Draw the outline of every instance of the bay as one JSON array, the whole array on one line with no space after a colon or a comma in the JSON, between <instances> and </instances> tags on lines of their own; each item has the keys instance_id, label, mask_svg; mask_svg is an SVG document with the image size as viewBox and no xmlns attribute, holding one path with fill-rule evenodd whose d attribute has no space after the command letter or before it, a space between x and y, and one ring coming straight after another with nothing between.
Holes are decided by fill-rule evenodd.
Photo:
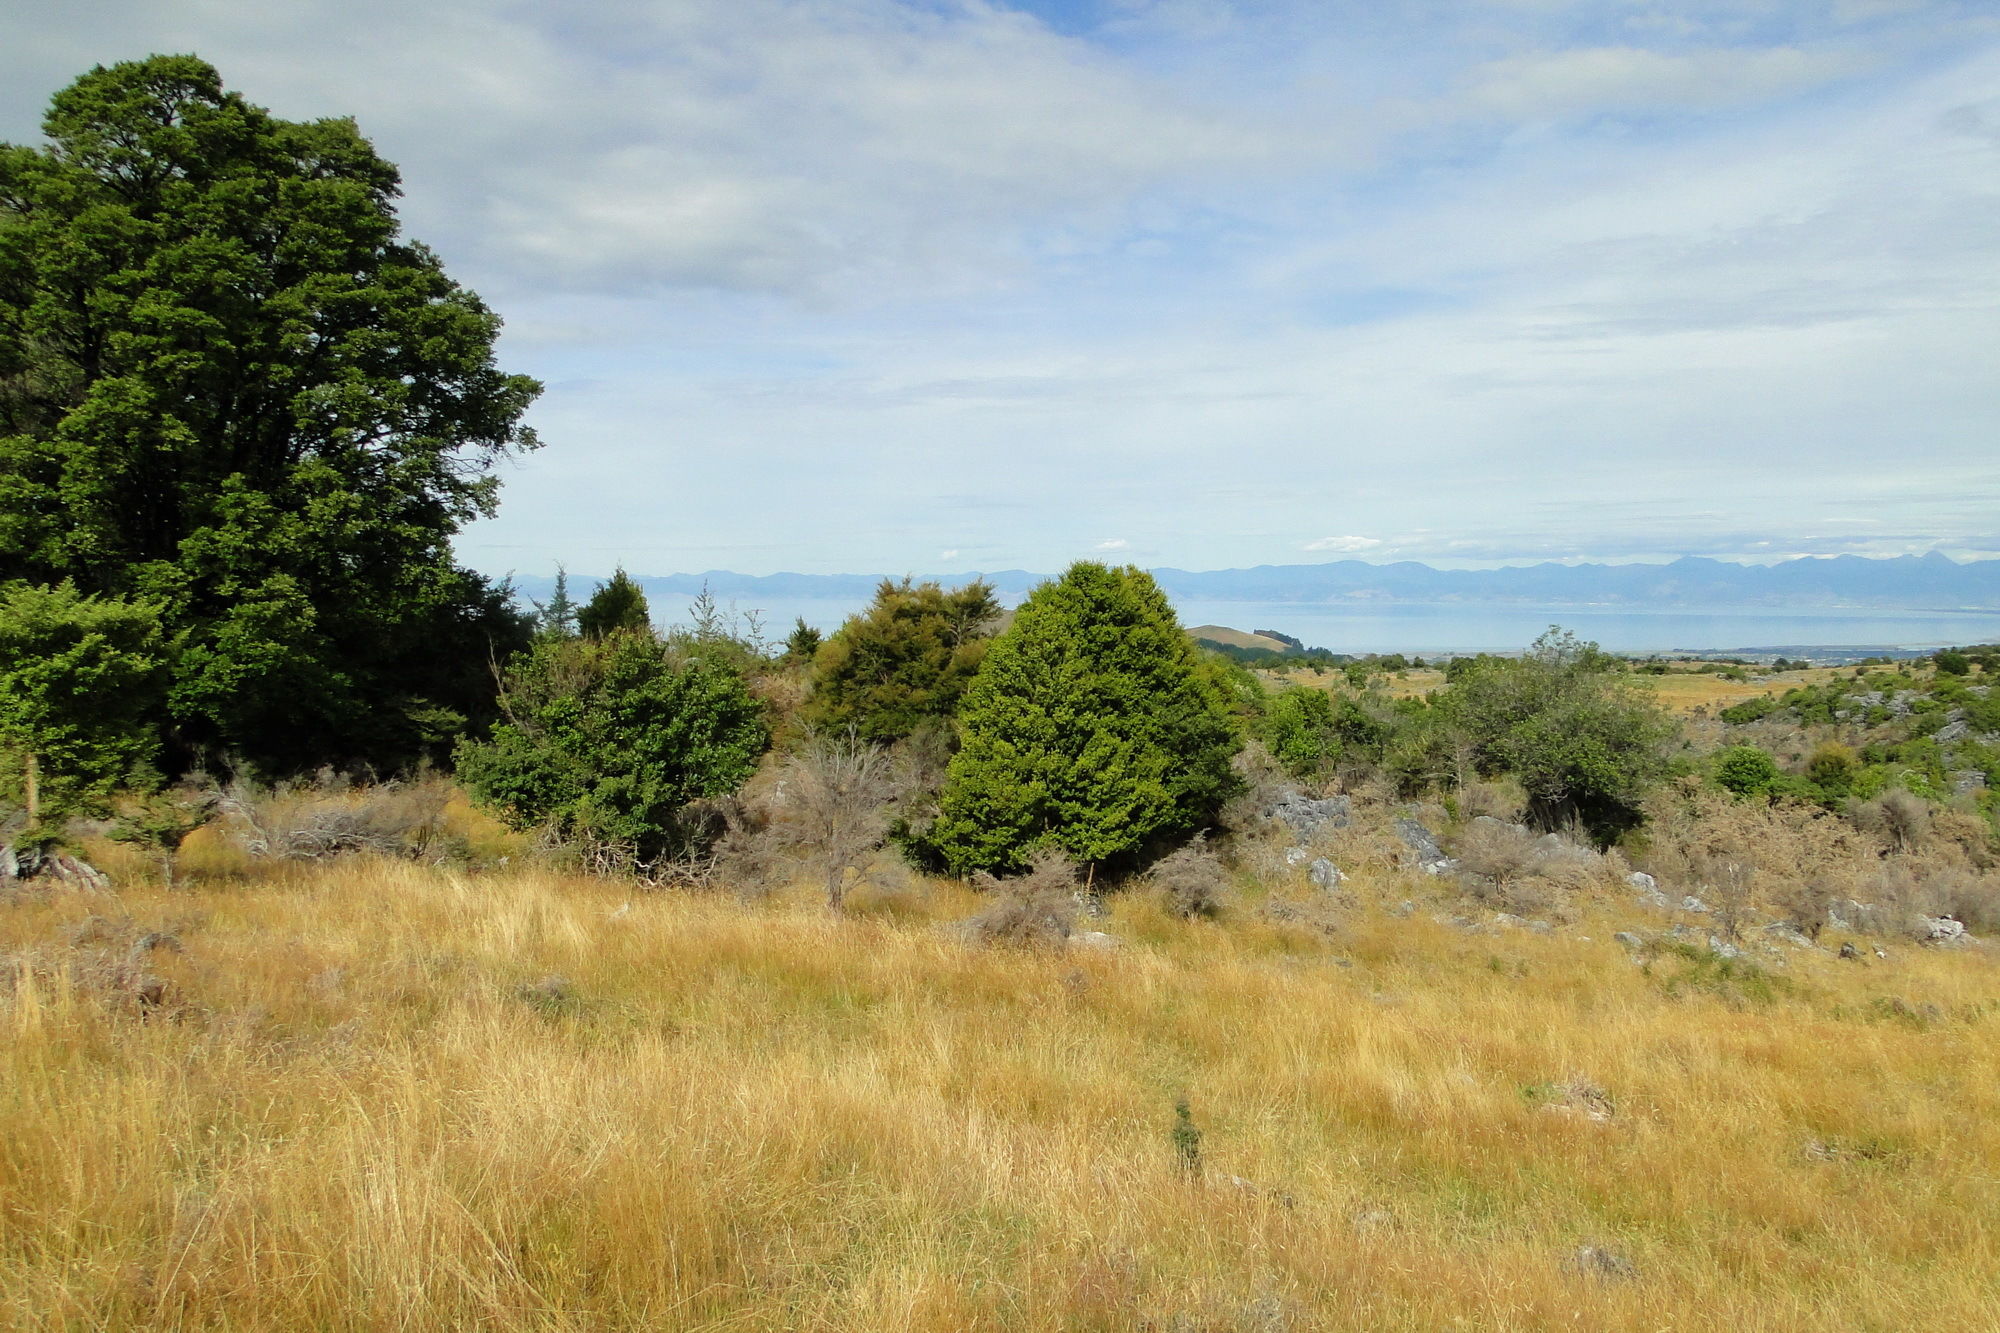
<instances>
[{"instance_id":1,"label":"bay","mask_svg":"<svg viewBox=\"0 0 2000 1333\"><path fill-rule=\"evenodd\" d=\"M1918 651L1953 645L2000 641L2000 612L1810 608L1638 609L1627 607L1490 604L1316 604L1292 602L1178 600L1175 609L1185 625L1215 624L1243 630L1272 629L1337 653L1410 653L1519 652L1552 625L1559 625L1614 652L1641 654L1676 650L1718 652L1742 649L1879 649ZM782 640L797 619L828 633L865 605L865 598L721 598L721 610L734 614L746 629L753 615L766 640ZM660 597L653 607L656 619L668 624L687 623L687 608Z\"/></svg>"}]
</instances>

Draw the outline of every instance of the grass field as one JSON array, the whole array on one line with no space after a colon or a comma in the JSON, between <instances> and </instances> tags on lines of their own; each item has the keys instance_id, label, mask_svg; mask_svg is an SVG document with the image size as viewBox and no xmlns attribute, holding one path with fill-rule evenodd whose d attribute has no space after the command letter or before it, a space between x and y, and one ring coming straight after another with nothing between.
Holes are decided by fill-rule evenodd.
<instances>
[{"instance_id":1,"label":"grass field","mask_svg":"<svg viewBox=\"0 0 2000 1333\"><path fill-rule=\"evenodd\" d=\"M948 884L860 896L855 916L834 920L803 894L747 903L533 873L465 874L361 860L114 896L29 896L1 908L0 1324L10 1329L1419 1330L1970 1330L2000 1327L2000 989L1987 953L1901 949L1861 964L1803 952L1769 973L1696 955L1632 962L1600 904L1561 934L1467 934L1430 920L1432 883L1363 864L1360 903L1333 933L1271 923L1247 896L1218 922L1180 923L1141 893L1118 900L1107 923L1120 948L1033 953L972 948L941 927L978 904ZM1185 1095L1201 1134L1198 1172L1175 1147L1173 1103ZM1423 904L1405 919L1368 905L1409 895Z\"/></svg>"},{"instance_id":2,"label":"grass field","mask_svg":"<svg viewBox=\"0 0 2000 1333\"><path fill-rule=\"evenodd\" d=\"M1688 714L1699 708L1715 710L1761 696L1777 695L1806 684L1820 684L1844 672L1839 668L1815 668L1737 682L1712 673L1676 672L1662 676L1634 674L1628 679L1651 694L1670 712ZM1393 698L1418 697L1442 688L1446 682L1442 670L1414 669L1382 678L1384 690ZM1336 672L1316 674L1307 669L1283 673L1284 680L1331 689L1344 688L1343 678Z\"/></svg>"}]
</instances>

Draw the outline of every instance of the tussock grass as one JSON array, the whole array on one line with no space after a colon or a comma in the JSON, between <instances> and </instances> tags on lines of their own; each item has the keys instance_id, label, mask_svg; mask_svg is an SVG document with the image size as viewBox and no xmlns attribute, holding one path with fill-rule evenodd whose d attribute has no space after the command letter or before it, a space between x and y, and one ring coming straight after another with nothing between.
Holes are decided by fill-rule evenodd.
<instances>
[{"instance_id":1,"label":"tussock grass","mask_svg":"<svg viewBox=\"0 0 2000 1333\"><path fill-rule=\"evenodd\" d=\"M1573 935L1474 935L1357 906L1337 936L1274 924L1247 907L1182 922L1148 894L1113 901L1114 951L975 949L944 928L982 905L951 885L830 916L806 888L744 904L727 895L634 894L614 882L353 860L209 882L188 892L24 898L0 910L0 1326L28 1329L954 1330L1969 1329L2000 1327L2000 987L1985 953L1903 950L1864 965L1801 953L1767 994L1704 984L1688 959L1632 960L1588 912ZM1184 1172L1172 1136L1181 1095L1201 1132L1202 1175ZM165 983L156 1003L130 1001L135 969ZM1382 871L1386 901L1416 891Z\"/></svg>"}]
</instances>

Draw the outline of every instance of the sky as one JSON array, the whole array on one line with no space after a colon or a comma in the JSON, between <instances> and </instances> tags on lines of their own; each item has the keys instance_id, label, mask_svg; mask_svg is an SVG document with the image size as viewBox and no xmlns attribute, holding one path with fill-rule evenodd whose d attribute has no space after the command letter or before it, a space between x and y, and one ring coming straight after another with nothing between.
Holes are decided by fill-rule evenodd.
<instances>
[{"instance_id":1,"label":"sky","mask_svg":"<svg viewBox=\"0 0 2000 1333\"><path fill-rule=\"evenodd\" d=\"M291 119L349 115L405 175L404 226L505 317L500 364L546 381L531 417L545 447L507 464L500 514L461 533L460 557L485 572L928 572L1057 568L1080 556L1196 569L1356 558L1465 566L1532 561L2000 551L2000 7L1958 0L1353 0L598 0L586 6L462 0L69 0L0 11L0 139L34 143L47 96L91 66L168 50L203 55L247 98Z\"/></svg>"}]
</instances>

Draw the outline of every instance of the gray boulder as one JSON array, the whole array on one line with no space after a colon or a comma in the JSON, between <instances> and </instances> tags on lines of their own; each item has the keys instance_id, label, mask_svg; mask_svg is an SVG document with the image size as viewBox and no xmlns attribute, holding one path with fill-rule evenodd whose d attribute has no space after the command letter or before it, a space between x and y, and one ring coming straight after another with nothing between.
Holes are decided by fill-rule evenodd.
<instances>
[{"instance_id":1,"label":"gray boulder","mask_svg":"<svg viewBox=\"0 0 2000 1333\"><path fill-rule=\"evenodd\" d=\"M1939 917L1935 918L1919 916L1917 920L1918 942L1939 947L1957 947L1970 943L1972 939L1963 923L1951 917Z\"/></svg>"},{"instance_id":2,"label":"gray boulder","mask_svg":"<svg viewBox=\"0 0 2000 1333\"><path fill-rule=\"evenodd\" d=\"M1443 852L1432 832L1418 821L1408 818L1399 818L1394 821L1394 831L1411 853L1419 869L1431 875L1442 875L1456 868L1457 862Z\"/></svg>"},{"instance_id":3,"label":"gray boulder","mask_svg":"<svg viewBox=\"0 0 2000 1333\"><path fill-rule=\"evenodd\" d=\"M1286 787L1280 790L1265 809L1264 817L1282 820L1299 839L1309 839L1324 828L1345 828L1351 820L1351 803L1348 797L1339 795L1318 799L1308 798L1295 788Z\"/></svg>"},{"instance_id":4,"label":"gray boulder","mask_svg":"<svg viewBox=\"0 0 2000 1333\"><path fill-rule=\"evenodd\" d=\"M1511 823L1486 815L1478 815L1470 822L1477 826L1484 826L1507 830L1521 836L1526 836L1529 831L1526 825L1517 823Z\"/></svg>"},{"instance_id":5,"label":"gray boulder","mask_svg":"<svg viewBox=\"0 0 2000 1333\"><path fill-rule=\"evenodd\" d=\"M1317 858L1310 863L1307 870L1308 879L1319 890L1329 892L1337 890L1344 881L1344 874L1327 858Z\"/></svg>"}]
</instances>

